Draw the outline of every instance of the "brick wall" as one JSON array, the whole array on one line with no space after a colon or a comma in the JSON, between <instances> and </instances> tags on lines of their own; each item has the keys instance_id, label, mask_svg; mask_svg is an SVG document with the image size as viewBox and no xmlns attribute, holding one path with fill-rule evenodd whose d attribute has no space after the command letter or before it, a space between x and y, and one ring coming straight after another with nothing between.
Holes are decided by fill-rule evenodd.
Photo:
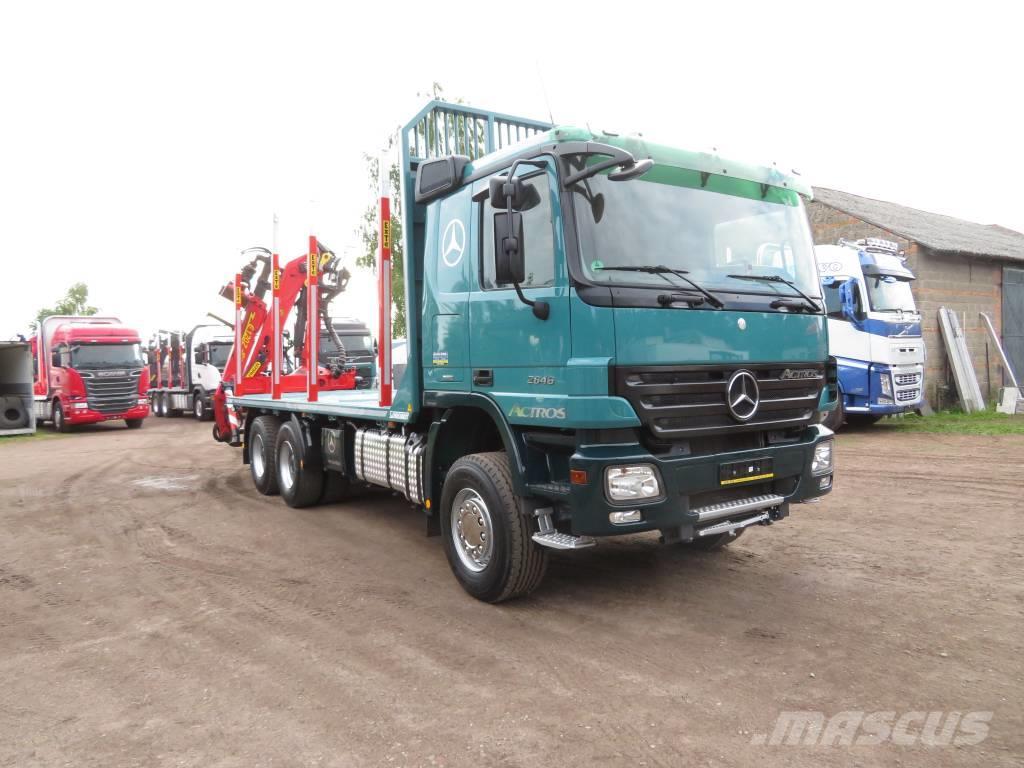
<instances>
[{"instance_id":1,"label":"brick wall","mask_svg":"<svg viewBox=\"0 0 1024 768\"><path fill-rule=\"evenodd\" d=\"M935 409L957 405L957 398L938 324L938 310L942 305L955 310L964 329L981 390L989 402L996 397L1003 373L995 348L989 348L986 362L986 348L992 346L979 312L987 312L999 334L1001 318L1002 261L975 259L932 251L914 242L819 202L810 202L807 207L815 244L835 244L841 238L854 240L865 237L879 237L895 241L906 253L907 265L918 278L912 285L912 291L922 316L922 330L928 353L926 365L925 390L928 401Z\"/></svg>"}]
</instances>

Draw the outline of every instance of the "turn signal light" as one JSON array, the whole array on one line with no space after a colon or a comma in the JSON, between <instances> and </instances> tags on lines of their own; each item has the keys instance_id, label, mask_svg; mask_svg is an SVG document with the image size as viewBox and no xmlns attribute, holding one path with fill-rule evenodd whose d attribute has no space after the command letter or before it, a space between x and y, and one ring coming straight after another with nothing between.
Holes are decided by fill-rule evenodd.
<instances>
[{"instance_id":1,"label":"turn signal light","mask_svg":"<svg viewBox=\"0 0 1024 768\"><path fill-rule=\"evenodd\" d=\"M582 485L586 485L588 481L587 472L584 470L574 469L570 471L570 480L571 484Z\"/></svg>"}]
</instances>

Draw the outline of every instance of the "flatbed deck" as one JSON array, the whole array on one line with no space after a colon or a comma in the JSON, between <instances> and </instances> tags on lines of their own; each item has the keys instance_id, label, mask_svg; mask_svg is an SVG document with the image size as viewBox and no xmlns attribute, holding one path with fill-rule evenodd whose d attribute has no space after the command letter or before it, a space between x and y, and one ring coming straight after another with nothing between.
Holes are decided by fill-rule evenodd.
<instances>
[{"instance_id":1,"label":"flatbed deck","mask_svg":"<svg viewBox=\"0 0 1024 768\"><path fill-rule=\"evenodd\" d=\"M228 402L233 405L245 408L266 409L383 421L407 422L410 415L405 411L379 405L379 392L375 389L321 391L316 402L309 401L305 393L286 393L276 400L268 394L233 396L228 397Z\"/></svg>"}]
</instances>

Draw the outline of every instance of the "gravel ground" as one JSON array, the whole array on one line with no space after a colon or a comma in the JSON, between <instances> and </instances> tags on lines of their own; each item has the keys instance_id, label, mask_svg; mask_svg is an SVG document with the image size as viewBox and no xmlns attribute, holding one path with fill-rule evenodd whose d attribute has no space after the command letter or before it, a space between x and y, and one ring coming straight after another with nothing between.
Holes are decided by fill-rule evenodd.
<instances>
[{"instance_id":1,"label":"gravel ground","mask_svg":"<svg viewBox=\"0 0 1024 768\"><path fill-rule=\"evenodd\" d=\"M603 541L594 550L555 554L545 585L531 598L494 607L465 596L450 574L438 538L426 538L422 517L400 500L383 496L301 511L255 493L238 452L210 440L208 426L184 419L150 419L141 431L111 423L54 439L0 443L0 766L172 766L411 765L1017 766L1024 762L1024 438L848 432L839 436L837 489L821 504L797 506L783 524L754 530L726 550L707 555L659 545L652 534ZM772 743L781 711L818 711L834 730L851 719L856 745L844 748L842 730L827 731L840 745ZM865 722L843 712L907 715L909 727L873 746ZM946 737L922 744L920 712L971 713Z\"/></svg>"}]
</instances>

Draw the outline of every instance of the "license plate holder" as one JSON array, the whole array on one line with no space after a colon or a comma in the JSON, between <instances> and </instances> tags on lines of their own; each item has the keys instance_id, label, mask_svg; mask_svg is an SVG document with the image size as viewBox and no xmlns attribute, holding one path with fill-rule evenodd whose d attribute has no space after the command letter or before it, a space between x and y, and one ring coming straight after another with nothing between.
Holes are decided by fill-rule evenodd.
<instances>
[{"instance_id":1,"label":"license plate holder","mask_svg":"<svg viewBox=\"0 0 1024 768\"><path fill-rule=\"evenodd\" d=\"M719 480L720 486L740 485L745 483L769 480L774 478L773 460L770 456L743 461L721 464L719 468Z\"/></svg>"}]
</instances>

